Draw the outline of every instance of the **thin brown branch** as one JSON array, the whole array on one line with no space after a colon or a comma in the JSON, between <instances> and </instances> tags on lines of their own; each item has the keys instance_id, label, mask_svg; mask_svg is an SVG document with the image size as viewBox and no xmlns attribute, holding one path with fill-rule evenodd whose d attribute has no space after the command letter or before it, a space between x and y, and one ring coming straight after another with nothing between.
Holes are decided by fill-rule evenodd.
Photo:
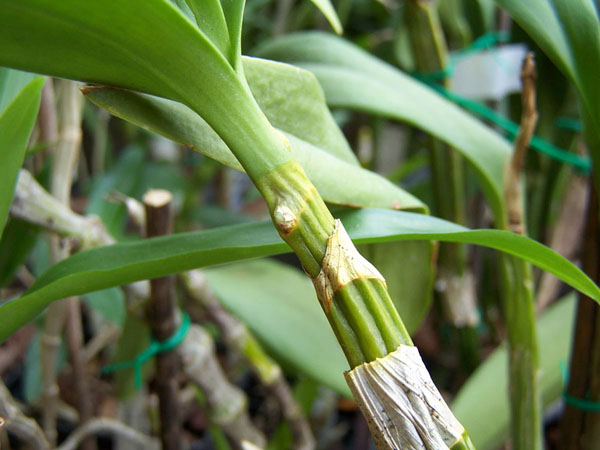
<instances>
[{"instance_id":1,"label":"thin brown branch","mask_svg":"<svg viewBox=\"0 0 600 450\"><path fill-rule=\"evenodd\" d=\"M508 219L508 229L521 235L525 233L525 226L523 214L521 179L521 172L523 168L526 154L537 123L538 115L536 109L536 81L537 77L533 52L528 54L523 63L521 74L522 88L522 112L519 132L515 141L513 155L505 171L504 186L504 197L506 202Z\"/></svg>"},{"instance_id":2,"label":"thin brown branch","mask_svg":"<svg viewBox=\"0 0 600 450\"><path fill-rule=\"evenodd\" d=\"M82 422L91 416L89 394L84 364L81 354L81 347L83 343L80 314L66 314L70 303L79 302L75 297L55 302L48 308L42 341L42 359L44 394L44 429L48 438L53 445L56 441L56 419L59 390L57 383L56 362L58 346L60 345L62 327L66 321L70 322L68 328L71 333L70 348L71 363L76 376L74 380L80 406L88 405L87 409L78 411ZM77 83L63 80L57 81L61 88L58 105L59 133L56 148L54 152L50 183L52 196L66 208L70 208L70 201L72 182L79 155L82 135L81 127L83 107L83 99ZM50 238L52 259L55 263L69 256L71 249L70 243L52 235ZM83 444L84 450L94 450L96 446L94 440L86 440ZM76 331L79 330L79 339Z\"/></svg>"},{"instance_id":3,"label":"thin brown branch","mask_svg":"<svg viewBox=\"0 0 600 450\"><path fill-rule=\"evenodd\" d=\"M184 372L188 378L200 387L205 394L211 420L223 430L236 446L241 447L243 441L249 441L261 447L265 446L266 440L263 434L252 424L247 409L248 403L245 393L229 382L218 361L214 351L214 344L210 335L199 326L191 325L183 342L179 347Z\"/></svg>"},{"instance_id":4,"label":"thin brown branch","mask_svg":"<svg viewBox=\"0 0 600 450\"><path fill-rule=\"evenodd\" d=\"M163 448L169 450L175 450L180 448L181 421L179 412L178 389L178 373L179 359L176 349L156 354L156 377L161 426L161 440ZM151 279L151 297L148 307L148 315L153 337L159 341L163 341L169 339L177 329L177 318L176 301L174 293L174 280L172 276ZM160 190L150 190L144 196L143 201L145 208L147 221L146 223L147 237L152 237L170 234L172 230L172 196L168 191Z\"/></svg>"},{"instance_id":5,"label":"thin brown branch","mask_svg":"<svg viewBox=\"0 0 600 450\"><path fill-rule=\"evenodd\" d=\"M86 439L92 436L100 434L108 434L117 435L125 439L133 445L143 446L147 450L158 450L160 447L158 440L150 437L116 420L107 418L95 418L78 427L74 432L70 434L67 440L56 449L59 450L74 450Z\"/></svg>"},{"instance_id":6,"label":"thin brown branch","mask_svg":"<svg viewBox=\"0 0 600 450\"><path fill-rule=\"evenodd\" d=\"M89 392L88 377L86 369L86 363L83 350L84 341L80 303L76 297L72 297L68 299L67 310L66 337L73 371L72 375L74 383L73 383L76 395L76 407L78 411L81 423L85 423L93 417L93 408L91 398ZM95 444L91 440L86 442L83 448L94 448Z\"/></svg>"},{"instance_id":7,"label":"thin brown branch","mask_svg":"<svg viewBox=\"0 0 600 450\"><path fill-rule=\"evenodd\" d=\"M294 397L288 385L278 364L268 356L247 328L244 323L229 313L216 298L202 272L197 270L182 274L182 278L191 298L205 310L213 322L217 324L227 346L242 355L261 382L268 388L279 404L283 415L290 425L293 438L293 450L309 450L315 448L315 442L309 425Z\"/></svg>"}]
</instances>

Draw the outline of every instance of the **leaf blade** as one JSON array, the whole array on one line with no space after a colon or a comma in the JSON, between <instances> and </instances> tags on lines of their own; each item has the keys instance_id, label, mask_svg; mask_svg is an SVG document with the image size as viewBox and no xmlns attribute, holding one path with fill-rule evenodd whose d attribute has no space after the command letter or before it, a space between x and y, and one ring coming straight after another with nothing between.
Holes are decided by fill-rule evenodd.
<instances>
[{"instance_id":1,"label":"leaf blade","mask_svg":"<svg viewBox=\"0 0 600 450\"><path fill-rule=\"evenodd\" d=\"M44 81L42 77L36 77L21 89L16 84L11 87L18 89L16 95L10 95L10 102L5 103L5 107L0 116L0 235L4 229L12 198L19 169L23 162L27 146L35 121L39 107L41 96L41 91Z\"/></svg>"},{"instance_id":2,"label":"leaf blade","mask_svg":"<svg viewBox=\"0 0 600 450\"><path fill-rule=\"evenodd\" d=\"M209 265L214 265L283 253L290 251L281 240L269 222L261 222L238 225L200 232L178 234L165 237L117 244L87 251L74 255L51 268L39 278L26 294L18 299L0 305L0 313L4 319L0 322L0 342L34 317L53 300L145 279L153 278ZM550 249L530 239L510 232L498 230L469 230L461 226L432 217L419 214L387 210L366 209L346 212L341 217L349 234L357 243L386 242L408 240L436 240L476 244L503 251L521 258L553 274L600 303L600 289L580 270L567 260Z\"/></svg>"}]
</instances>

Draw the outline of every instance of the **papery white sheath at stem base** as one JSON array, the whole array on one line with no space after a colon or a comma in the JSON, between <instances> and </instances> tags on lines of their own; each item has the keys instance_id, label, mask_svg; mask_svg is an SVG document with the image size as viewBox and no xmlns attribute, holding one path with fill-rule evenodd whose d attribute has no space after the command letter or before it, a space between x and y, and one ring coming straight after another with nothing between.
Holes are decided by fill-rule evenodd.
<instances>
[{"instance_id":1,"label":"papery white sheath at stem base","mask_svg":"<svg viewBox=\"0 0 600 450\"><path fill-rule=\"evenodd\" d=\"M437 450L449 448L461 439L465 430L452 413L439 393L423 363L417 348L401 344L395 351L382 358L360 365L345 374L346 380L361 410L367 419L370 430L378 449L383 450L396 449L400 450L417 449Z\"/></svg>"}]
</instances>

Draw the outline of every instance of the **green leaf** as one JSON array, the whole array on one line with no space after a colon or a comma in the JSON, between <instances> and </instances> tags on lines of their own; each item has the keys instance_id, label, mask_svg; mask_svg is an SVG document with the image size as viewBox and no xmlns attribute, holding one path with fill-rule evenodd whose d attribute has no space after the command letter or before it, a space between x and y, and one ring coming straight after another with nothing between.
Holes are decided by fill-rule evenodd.
<instances>
[{"instance_id":1,"label":"green leaf","mask_svg":"<svg viewBox=\"0 0 600 450\"><path fill-rule=\"evenodd\" d=\"M343 29L341 23L333 6L330 0L311 0L314 5L321 11L337 34L343 34Z\"/></svg>"},{"instance_id":2,"label":"green leaf","mask_svg":"<svg viewBox=\"0 0 600 450\"><path fill-rule=\"evenodd\" d=\"M328 109L323 91L315 76L310 72L291 65L257 58L243 57L244 71L251 90L260 107L274 127L278 128L330 153L338 158L358 166L358 161Z\"/></svg>"},{"instance_id":3,"label":"green leaf","mask_svg":"<svg viewBox=\"0 0 600 450\"><path fill-rule=\"evenodd\" d=\"M228 26L223 11L220 0L185 0L190 9L193 13L199 27L227 59L229 59L231 47Z\"/></svg>"},{"instance_id":4,"label":"green leaf","mask_svg":"<svg viewBox=\"0 0 600 450\"><path fill-rule=\"evenodd\" d=\"M0 0L0 64L40 73L130 89L172 99L186 104L197 113L227 142L247 169L252 168L251 178L257 179L290 159L290 155L283 151L283 146L253 99L245 81L240 75L241 65L239 61L233 67L201 30L194 24L174 5L166 0L147 1L141 8L138 0L98 0L91 2L68 0L57 2L50 0ZM239 53L239 35L244 1L227 0L222 2L234 54Z\"/></svg>"},{"instance_id":5,"label":"green leaf","mask_svg":"<svg viewBox=\"0 0 600 450\"><path fill-rule=\"evenodd\" d=\"M498 5L506 9L514 19L536 42L564 74L572 80L579 92L585 111L583 115L586 128L586 134L591 135L588 142L595 166L600 160L600 101L600 83L598 83L598 74L600 70L600 23L597 7L592 0L533 0L526 2L515 0L494 0Z\"/></svg>"},{"instance_id":6,"label":"green leaf","mask_svg":"<svg viewBox=\"0 0 600 450\"><path fill-rule=\"evenodd\" d=\"M217 297L234 315L241 319L278 359L323 384L346 396L352 396L344 379L343 372L349 370L347 361L321 309L312 285L303 273L291 267L270 260L260 260L207 270L204 272Z\"/></svg>"},{"instance_id":7,"label":"green leaf","mask_svg":"<svg viewBox=\"0 0 600 450\"><path fill-rule=\"evenodd\" d=\"M205 231L178 234L133 242L127 242L85 251L72 256L55 265L37 279L36 283L20 298L0 305L0 342L34 317L54 300L141 280L154 278L196 268L288 252L289 248L283 243L269 222L229 226ZM476 244L503 251L521 258L551 273L600 303L600 289L579 269L567 260L550 249L530 239L511 232L499 230L473 230L432 217L414 213L386 210L365 209L350 211L340 215L350 236L358 243L387 242L406 240L435 240Z\"/></svg>"},{"instance_id":8,"label":"green leaf","mask_svg":"<svg viewBox=\"0 0 600 450\"><path fill-rule=\"evenodd\" d=\"M40 234L41 229L37 226L15 218L9 218L0 241L0 287L4 286L12 281L17 271L26 260L29 254L33 248Z\"/></svg>"},{"instance_id":9,"label":"green leaf","mask_svg":"<svg viewBox=\"0 0 600 450\"><path fill-rule=\"evenodd\" d=\"M257 55L289 62L309 70L314 73L324 89L327 100L330 106L354 109L381 115L403 121L422 129L459 151L476 169L485 194L497 220L504 220L504 210L502 189L504 166L511 152L511 146L505 139L473 117L429 88L393 67L368 54L352 44L332 35L314 32L289 35L268 43L256 51Z\"/></svg>"},{"instance_id":10,"label":"green leaf","mask_svg":"<svg viewBox=\"0 0 600 450\"><path fill-rule=\"evenodd\" d=\"M499 448L509 436L510 412L508 394L508 359L506 345L502 345L492 353L468 380L458 393L452 404L452 409L458 419L468 431L473 442L479 450L491 450ZM543 403L546 408L558 399L562 393L561 364L568 362L575 314L575 295L570 295L558 301L542 315L537 325L540 348L540 386Z\"/></svg>"},{"instance_id":11,"label":"green leaf","mask_svg":"<svg viewBox=\"0 0 600 450\"><path fill-rule=\"evenodd\" d=\"M239 170L241 167L226 145L202 118L185 106L179 103L138 93L111 88L85 88L84 93L89 99L112 114L195 149L210 157ZM326 201L350 206L426 210L425 205L410 194L374 173L342 160L294 136L288 134L292 154L301 164L312 182Z\"/></svg>"},{"instance_id":12,"label":"green leaf","mask_svg":"<svg viewBox=\"0 0 600 450\"><path fill-rule=\"evenodd\" d=\"M241 40L243 16L244 14L245 0L221 0L222 5L229 32L230 50L230 55L229 59L236 70L241 69L241 62L240 58L241 52Z\"/></svg>"},{"instance_id":13,"label":"green leaf","mask_svg":"<svg viewBox=\"0 0 600 450\"><path fill-rule=\"evenodd\" d=\"M0 233L2 233L9 210L19 169L23 162L27 146L35 121L39 107L44 80L41 76L33 78L28 74L23 75L7 69L0 68Z\"/></svg>"}]
</instances>

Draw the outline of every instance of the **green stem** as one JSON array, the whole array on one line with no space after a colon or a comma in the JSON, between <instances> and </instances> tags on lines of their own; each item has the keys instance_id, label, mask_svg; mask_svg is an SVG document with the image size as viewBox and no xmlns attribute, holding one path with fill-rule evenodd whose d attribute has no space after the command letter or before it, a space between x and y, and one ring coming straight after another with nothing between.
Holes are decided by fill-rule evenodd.
<instances>
[{"instance_id":1,"label":"green stem","mask_svg":"<svg viewBox=\"0 0 600 450\"><path fill-rule=\"evenodd\" d=\"M477 335L474 329L477 325L473 282L467 267L467 250L465 245L444 243L439 245L438 266L438 280L441 288L440 296L449 320L456 329L458 336L460 359L467 364L462 366L469 372L475 369L479 359L478 351L479 343ZM432 181L434 194L434 208L437 216L459 224L466 224L465 201L465 189L463 167L464 163L460 154L432 137L429 139ZM449 58L447 45L441 26L436 3L430 0L410 0L406 6L407 20L415 62L419 71L425 74L432 73L441 73L447 66ZM452 311L466 311L470 314L459 316ZM444 88L448 87L447 79L440 80ZM464 304L459 309L455 306L460 303Z\"/></svg>"}]
</instances>

